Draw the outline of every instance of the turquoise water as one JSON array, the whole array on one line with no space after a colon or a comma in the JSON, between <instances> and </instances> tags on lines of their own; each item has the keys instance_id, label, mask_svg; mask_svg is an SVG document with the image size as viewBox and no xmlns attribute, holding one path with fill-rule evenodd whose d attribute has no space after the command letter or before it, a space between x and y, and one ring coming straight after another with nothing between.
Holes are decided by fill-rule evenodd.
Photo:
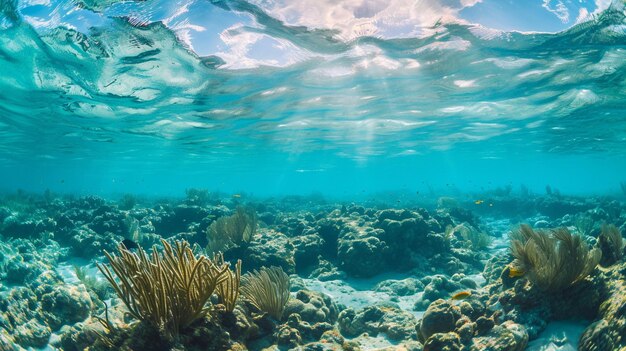
<instances>
[{"instance_id":1,"label":"turquoise water","mask_svg":"<svg viewBox=\"0 0 626 351\"><path fill-rule=\"evenodd\" d=\"M99 194L124 193L181 194L186 187L201 187L228 192L247 192L261 195L322 193L350 197L390 190L426 193L430 189L472 191L523 184L540 193L548 185L569 194L618 194L626 175L626 19L623 1L615 1L608 9L558 34L505 32L466 23L439 21L433 26L422 28L411 36L357 35L346 38L330 30L291 25L268 15L262 6L243 1L183 2L119 2L115 1L49 2L0 0L0 169L3 189ZM255 59L242 60L224 48L223 42L243 40L241 34L263 36L242 50L255 53ZM200 17L213 24L194 45L184 29ZM186 7L187 11L173 20L165 20L174 10Z\"/></svg>"},{"instance_id":2,"label":"turquoise water","mask_svg":"<svg viewBox=\"0 0 626 351\"><path fill-rule=\"evenodd\" d=\"M0 350L366 350L626 350L626 244L626 0L0 0Z\"/></svg>"}]
</instances>

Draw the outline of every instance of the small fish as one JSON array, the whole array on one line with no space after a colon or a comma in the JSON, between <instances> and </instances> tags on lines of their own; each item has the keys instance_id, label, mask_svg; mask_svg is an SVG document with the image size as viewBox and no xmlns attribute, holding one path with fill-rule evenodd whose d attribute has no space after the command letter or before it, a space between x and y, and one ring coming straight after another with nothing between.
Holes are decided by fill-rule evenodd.
<instances>
[{"instance_id":1,"label":"small fish","mask_svg":"<svg viewBox=\"0 0 626 351\"><path fill-rule=\"evenodd\" d=\"M489 207L493 207L493 203L491 203L490 202Z\"/></svg>"},{"instance_id":2,"label":"small fish","mask_svg":"<svg viewBox=\"0 0 626 351\"><path fill-rule=\"evenodd\" d=\"M241 198L241 195L239 194L233 194L232 197L235 198Z\"/></svg>"},{"instance_id":3,"label":"small fish","mask_svg":"<svg viewBox=\"0 0 626 351\"><path fill-rule=\"evenodd\" d=\"M137 243L132 240L128 239L124 239L122 242L122 243L128 250L133 249L138 249L139 247L139 245Z\"/></svg>"},{"instance_id":4,"label":"small fish","mask_svg":"<svg viewBox=\"0 0 626 351\"><path fill-rule=\"evenodd\" d=\"M485 200L477 200L473 202L477 205L478 205L482 204L484 201Z\"/></svg>"},{"instance_id":5,"label":"small fish","mask_svg":"<svg viewBox=\"0 0 626 351\"><path fill-rule=\"evenodd\" d=\"M470 291L462 291L455 294L450 298L453 300L462 300L467 298L472 295Z\"/></svg>"},{"instance_id":6,"label":"small fish","mask_svg":"<svg viewBox=\"0 0 626 351\"><path fill-rule=\"evenodd\" d=\"M525 273L523 270L517 269L513 267L509 267L509 272L508 274L509 278L522 277Z\"/></svg>"}]
</instances>

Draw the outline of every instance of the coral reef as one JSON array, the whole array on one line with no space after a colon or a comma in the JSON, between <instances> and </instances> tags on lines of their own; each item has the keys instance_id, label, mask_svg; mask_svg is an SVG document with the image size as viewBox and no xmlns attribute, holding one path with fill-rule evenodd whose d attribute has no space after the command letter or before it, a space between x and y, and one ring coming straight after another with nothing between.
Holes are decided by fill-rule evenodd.
<instances>
[{"instance_id":1,"label":"coral reef","mask_svg":"<svg viewBox=\"0 0 626 351\"><path fill-rule=\"evenodd\" d=\"M549 232L534 231L527 225L522 225L519 230L515 232L512 242L512 253L515 258L512 269L526 276L532 283L545 290L552 291L560 291L582 280L592 272L600 261L602 252L595 248L589 250L586 243L582 241L581 236L573 235L565 228L554 229Z\"/></svg>"},{"instance_id":2,"label":"coral reef","mask_svg":"<svg viewBox=\"0 0 626 351\"><path fill-rule=\"evenodd\" d=\"M257 229L257 215L255 210L251 208L238 207L233 215L228 217L221 217L212 223L207 230L207 238L208 242L207 251L214 253L224 251L231 247L249 243L252 239Z\"/></svg>"},{"instance_id":3,"label":"coral reef","mask_svg":"<svg viewBox=\"0 0 626 351\"><path fill-rule=\"evenodd\" d=\"M482 200L445 199L429 205L391 205L374 202L334 204L319 197L287 197L269 200L225 196L191 188L183 200L150 200L127 195L115 202L96 197L13 196L0 205L0 349L13 350L50 347L71 351L88 350L355 350L375 347L382 350L521 350L538 339L551 323L562 320L591 320L578 345L584 351L624 349L625 273L623 240L620 232L626 228L624 204L611 199L595 198L582 199L555 194L518 198L508 189L479 196ZM533 223L538 230L523 226L512 243L506 238L513 223Z\"/></svg>"},{"instance_id":4,"label":"coral reef","mask_svg":"<svg viewBox=\"0 0 626 351\"><path fill-rule=\"evenodd\" d=\"M621 350L626 347L626 312L626 263L622 262L610 267L596 278L604 284L606 290L605 294L607 297L600 305L598 314L594 321L584 332L580 339L579 350L584 351L615 350Z\"/></svg>"},{"instance_id":5,"label":"coral reef","mask_svg":"<svg viewBox=\"0 0 626 351\"><path fill-rule=\"evenodd\" d=\"M415 327L417 320L412 314L404 311L395 306L369 306L357 311L349 308L342 311L339 315L339 329L343 335L350 337L354 337L364 333L375 336L382 332L391 340L398 341L414 339Z\"/></svg>"}]
</instances>

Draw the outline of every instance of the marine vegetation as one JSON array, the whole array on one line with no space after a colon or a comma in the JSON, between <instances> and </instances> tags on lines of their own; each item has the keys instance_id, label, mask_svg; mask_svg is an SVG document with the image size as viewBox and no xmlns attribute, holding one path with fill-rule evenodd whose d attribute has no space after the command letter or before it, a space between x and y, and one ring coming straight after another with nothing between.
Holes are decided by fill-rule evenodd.
<instances>
[{"instance_id":1,"label":"marine vegetation","mask_svg":"<svg viewBox=\"0 0 626 351\"><path fill-rule=\"evenodd\" d=\"M290 297L290 277L279 267L274 267L268 268L264 267L259 271L254 270L250 273L245 274L242 278L241 294L244 298L261 311L265 312L277 320L281 320L283 311Z\"/></svg>"},{"instance_id":2,"label":"marine vegetation","mask_svg":"<svg viewBox=\"0 0 626 351\"><path fill-rule=\"evenodd\" d=\"M596 248L590 249L580 236L571 234L566 228L559 228L546 231L534 231L529 225L521 225L519 229L512 234L511 251L515 258L512 264L514 272L523 272L525 277L534 285L544 291L557 292L579 282L589 275L599 263L602 254L600 250Z\"/></svg>"},{"instance_id":3,"label":"marine vegetation","mask_svg":"<svg viewBox=\"0 0 626 351\"><path fill-rule=\"evenodd\" d=\"M217 294L219 297L220 301L225 307L226 311L231 312L234 310L239 296L241 276L241 265L242 261L238 260L233 270L228 270L225 278L217 287ZM219 253L214 256L214 262L219 266L224 265L223 253Z\"/></svg>"},{"instance_id":4,"label":"marine vegetation","mask_svg":"<svg viewBox=\"0 0 626 351\"><path fill-rule=\"evenodd\" d=\"M208 241L207 250L210 253L222 252L236 246L250 242L256 232L258 219L255 210L251 208L238 207L234 215L227 217L222 217L211 223L207 230L207 237Z\"/></svg>"},{"instance_id":5,"label":"marine vegetation","mask_svg":"<svg viewBox=\"0 0 626 351\"><path fill-rule=\"evenodd\" d=\"M445 233L447 238L451 235L455 233L459 233L465 242L468 247L475 251L483 250L487 248L492 242L492 238L484 232L479 230L475 228L470 225L465 224L461 224L454 227L450 226L446 227Z\"/></svg>"},{"instance_id":6,"label":"marine vegetation","mask_svg":"<svg viewBox=\"0 0 626 351\"><path fill-rule=\"evenodd\" d=\"M576 229L579 234L585 236L591 236L595 228L595 221L589 215L581 214L575 218L574 223Z\"/></svg>"},{"instance_id":7,"label":"marine vegetation","mask_svg":"<svg viewBox=\"0 0 626 351\"><path fill-rule=\"evenodd\" d=\"M165 337L175 337L186 327L196 320L206 315L210 309L205 305L218 286L229 277L229 266L221 261L213 261L203 255L196 257L186 241L176 241L173 248L166 240L161 240L164 249L160 253L155 246L149 256L143 249L138 248L136 253L130 251L121 243L118 248L118 256L105 251L111 268L103 264L98 264L98 268L110 283L132 316L163 332Z\"/></svg>"},{"instance_id":8,"label":"marine vegetation","mask_svg":"<svg viewBox=\"0 0 626 351\"><path fill-rule=\"evenodd\" d=\"M614 225L603 224L600 236L599 234L597 245L602 253L602 258L600 262L600 266L606 267L610 266L621 260L623 256L624 245L622 236L619 229Z\"/></svg>"},{"instance_id":9,"label":"marine vegetation","mask_svg":"<svg viewBox=\"0 0 626 351\"><path fill-rule=\"evenodd\" d=\"M110 289L109 285L103 280L98 280L95 275L90 275L86 267L82 266L73 266L74 272L77 278L87 289L92 291L102 300L104 300L107 294Z\"/></svg>"},{"instance_id":10,"label":"marine vegetation","mask_svg":"<svg viewBox=\"0 0 626 351\"><path fill-rule=\"evenodd\" d=\"M119 208L126 211L131 210L136 206L138 201L136 196L132 194L125 194L119 199L118 204Z\"/></svg>"}]
</instances>

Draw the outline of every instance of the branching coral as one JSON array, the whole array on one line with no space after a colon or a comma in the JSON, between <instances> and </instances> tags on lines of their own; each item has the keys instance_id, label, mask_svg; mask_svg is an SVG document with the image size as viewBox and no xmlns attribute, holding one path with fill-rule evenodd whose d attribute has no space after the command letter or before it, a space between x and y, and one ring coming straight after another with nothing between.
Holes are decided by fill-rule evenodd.
<instances>
[{"instance_id":1,"label":"branching coral","mask_svg":"<svg viewBox=\"0 0 626 351\"><path fill-rule=\"evenodd\" d=\"M222 262L215 262L202 255L196 257L186 241L176 241L174 247L162 239L164 250L160 254L154 246L151 256L140 248L134 254L120 243L118 256L104 251L112 269L101 263L98 267L124 303L132 316L155 327L169 337L175 337L183 329L208 312L206 304L217 287L227 279L228 266Z\"/></svg>"},{"instance_id":2,"label":"branching coral","mask_svg":"<svg viewBox=\"0 0 626 351\"><path fill-rule=\"evenodd\" d=\"M236 305L237 300L239 296L241 276L241 260L238 260L233 270L228 270L226 277L217 287L217 294L220 298L220 302L224 305L227 311L232 312ZM223 255L219 253L215 255L214 260L218 265L223 265L224 263Z\"/></svg>"},{"instance_id":3,"label":"branching coral","mask_svg":"<svg viewBox=\"0 0 626 351\"><path fill-rule=\"evenodd\" d=\"M523 272L533 284L546 291L560 291L582 280L591 273L600 261L601 251L596 248L590 250L585 242L577 235L573 235L565 228L554 229L548 232L540 231L535 231L527 225L522 225L518 231L512 235L511 251L514 257L513 266L516 271Z\"/></svg>"},{"instance_id":4,"label":"branching coral","mask_svg":"<svg viewBox=\"0 0 626 351\"><path fill-rule=\"evenodd\" d=\"M290 280L288 275L279 267L274 267L268 268L264 267L259 271L254 271L243 276L242 279L241 293L243 297L260 310L266 312L277 320L281 320L283 311L290 297Z\"/></svg>"},{"instance_id":5,"label":"branching coral","mask_svg":"<svg viewBox=\"0 0 626 351\"><path fill-rule=\"evenodd\" d=\"M207 237L208 241L207 252L216 253L220 251L224 251L234 246L250 242L257 229L257 216L255 210L251 208L238 207L236 211L232 216L226 217L221 217L211 224L207 230Z\"/></svg>"}]
</instances>

